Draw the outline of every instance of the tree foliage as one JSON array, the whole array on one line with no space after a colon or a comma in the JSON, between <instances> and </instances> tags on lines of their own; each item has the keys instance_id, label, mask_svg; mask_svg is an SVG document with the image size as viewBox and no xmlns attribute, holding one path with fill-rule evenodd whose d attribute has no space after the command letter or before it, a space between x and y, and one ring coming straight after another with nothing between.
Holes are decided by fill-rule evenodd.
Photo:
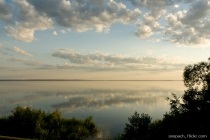
<instances>
[{"instance_id":1,"label":"tree foliage","mask_svg":"<svg viewBox=\"0 0 210 140\"><path fill-rule=\"evenodd\" d=\"M192 65L190 65L186 66L183 73L184 83L186 87L190 87L197 86L201 84L205 89L207 86L207 82L210 77L209 78L210 72L210 57L207 62L200 62L196 64Z\"/></svg>"},{"instance_id":2,"label":"tree foliage","mask_svg":"<svg viewBox=\"0 0 210 140\"><path fill-rule=\"evenodd\" d=\"M188 88L184 93L181 98L182 99L178 99L174 93L172 99L168 98L169 99L171 108L169 113L164 115L163 121L163 125L168 131L166 132L170 133L174 132L175 133L181 133L186 134L195 133L199 134L200 133L209 134L210 124L210 90L210 86L209 88L210 82L210 59L208 59L208 62L201 62L196 64L190 65L185 67L183 74L184 82L185 86Z\"/></svg>"},{"instance_id":3,"label":"tree foliage","mask_svg":"<svg viewBox=\"0 0 210 140\"><path fill-rule=\"evenodd\" d=\"M147 114L141 114L141 116L136 112L135 111L134 115L129 118L128 117L129 123L127 123L125 129L124 128L124 133L123 135L124 139L136 140L137 139L144 139L148 137L151 124L151 122L152 118Z\"/></svg>"},{"instance_id":4,"label":"tree foliage","mask_svg":"<svg viewBox=\"0 0 210 140\"><path fill-rule=\"evenodd\" d=\"M181 97L177 97L176 94L172 93L172 98L167 98L170 104L170 111L164 114L163 119L152 122L150 116L142 114L141 118L137 112L133 113L135 114L130 118L128 119L130 123L126 125L123 134L117 139L126 140L137 140L135 139L141 140L148 139L146 140L155 139L168 139L168 136L172 134L178 135L183 133L186 137L188 133L189 134L203 135L210 136L210 77L210 57L207 62L202 62L192 65L186 66L183 73L184 83L187 88L188 88Z\"/></svg>"},{"instance_id":5,"label":"tree foliage","mask_svg":"<svg viewBox=\"0 0 210 140\"><path fill-rule=\"evenodd\" d=\"M13 110L11 115L4 117L0 118L0 135L11 136L26 138L38 139L43 140L49 139L50 140L81 140L88 137L93 136L95 136L98 132L98 130L95 124L92 119L92 117L87 117L86 119L82 120L76 119L74 118L70 119L66 119L62 117L60 112L58 111L57 110L51 113L45 113L44 111L32 109L33 108L28 107L24 108L19 106Z\"/></svg>"}]
</instances>

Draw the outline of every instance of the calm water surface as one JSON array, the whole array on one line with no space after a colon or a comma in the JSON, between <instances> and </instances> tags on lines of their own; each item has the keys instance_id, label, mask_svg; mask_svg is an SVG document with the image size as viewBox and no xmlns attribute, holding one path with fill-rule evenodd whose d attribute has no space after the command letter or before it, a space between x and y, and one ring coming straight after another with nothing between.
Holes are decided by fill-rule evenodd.
<instances>
[{"instance_id":1,"label":"calm water surface","mask_svg":"<svg viewBox=\"0 0 210 140\"><path fill-rule=\"evenodd\" d=\"M71 117L84 118L91 115L96 123L101 128L103 137L114 136L122 131L129 117L136 111L140 114L145 113L149 114L153 119L153 120L162 118L164 113L169 110L169 103L166 99L166 97L171 97L171 93L175 93L179 96L182 95L185 88L182 81L62 81L64 82L48 81L43 82L37 81L20 81L18 82L6 81L0 83L0 115L8 115L12 109L18 105L24 106L28 106L46 111L52 111L56 109L60 110L65 117Z\"/></svg>"}]
</instances>

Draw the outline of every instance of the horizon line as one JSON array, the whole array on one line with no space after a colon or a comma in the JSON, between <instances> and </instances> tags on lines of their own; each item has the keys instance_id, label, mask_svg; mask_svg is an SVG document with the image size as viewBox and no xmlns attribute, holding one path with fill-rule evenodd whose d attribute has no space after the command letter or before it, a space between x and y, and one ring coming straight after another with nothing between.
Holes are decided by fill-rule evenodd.
<instances>
[{"instance_id":1,"label":"horizon line","mask_svg":"<svg viewBox=\"0 0 210 140\"><path fill-rule=\"evenodd\" d=\"M184 81L182 80L168 80L170 79L162 80L157 80L153 79L149 80L143 79L136 79L138 80L132 79L126 79L128 80L124 79L123 80L115 79L97 79L99 80L95 79L96 80L92 79L0 79L0 81Z\"/></svg>"}]
</instances>

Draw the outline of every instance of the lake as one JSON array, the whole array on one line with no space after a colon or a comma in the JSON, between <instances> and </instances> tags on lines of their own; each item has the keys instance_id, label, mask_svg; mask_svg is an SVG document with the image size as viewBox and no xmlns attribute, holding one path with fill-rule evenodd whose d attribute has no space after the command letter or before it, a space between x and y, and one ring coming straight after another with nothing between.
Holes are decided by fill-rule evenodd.
<instances>
[{"instance_id":1,"label":"lake","mask_svg":"<svg viewBox=\"0 0 210 140\"><path fill-rule=\"evenodd\" d=\"M130 116L136 111L140 114L143 113L149 114L154 120L162 118L164 113L170 110L169 102L166 99L166 97L171 97L171 93L174 93L181 97L185 88L182 81L0 81L0 116L10 114L11 110L18 105L23 106L28 106L50 112L56 109L62 112L63 117L68 117L84 118L88 116L92 116L98 127L102 130L101 137L112 137L121 132L122 132Z\"/></svg>"}]
</instances>

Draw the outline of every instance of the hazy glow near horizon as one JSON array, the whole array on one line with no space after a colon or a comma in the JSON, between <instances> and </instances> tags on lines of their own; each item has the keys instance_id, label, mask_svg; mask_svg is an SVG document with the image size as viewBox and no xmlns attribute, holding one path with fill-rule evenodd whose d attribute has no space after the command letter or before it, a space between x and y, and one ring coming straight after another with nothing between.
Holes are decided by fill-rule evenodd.
<instances>
[{"instance_id":1,"label":"hazy glow near horizon","mask_svg":"<svg viewBox=\"0 0 210 140\"><path fill-rule=\"evenodd\" d=\"M72 0L0 0L0 79L33 78L48 78L89 79L171 79L178 80L182 79L182 72L185 66L189 64L201 61L205 61L210 57L209 53L210 29L210 1L208 0L141 0L82 0L78 1Z\"/></svg>"}]
</instances>

